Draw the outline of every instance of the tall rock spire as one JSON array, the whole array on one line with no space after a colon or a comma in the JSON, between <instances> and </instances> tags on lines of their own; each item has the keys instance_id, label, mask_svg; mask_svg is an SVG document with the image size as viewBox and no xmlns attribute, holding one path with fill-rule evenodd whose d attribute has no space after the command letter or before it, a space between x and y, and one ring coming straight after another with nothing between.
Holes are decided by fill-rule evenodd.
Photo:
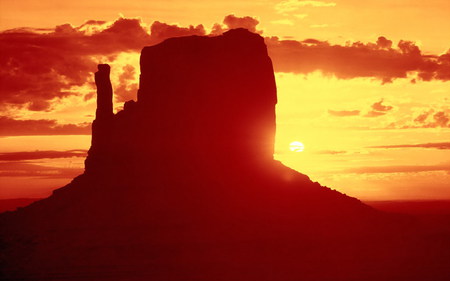
<instances>
[{"instance_id":1,"label":"tall rock spire","mask_svg":"<svg viewBox=\"0 0 450 281\"><path fill-rule=\"evenodd\" d=\"M86 159L85 164L86 172L90 172L102 170L111 165L111 138L113 127L114 118L113 107L113 94L112 85L110 79L110 66L107 64L98 64L98 70L95 74L95 81L97 88L97 101L96 118L93 123L92 128L92 144L89 153L89 157Z\"/></svg>"},{"instance_id":2,"label":"tall rock spire","mask_svg":"<svg viewBox=\"0 0 450 281\"><path fill-rule=\"evenodd\" d=\"M97 88L97 103L96 118L97 120L106 118L107 119L113 117L113 105L112 101L113 97L113 93L112 86L110 80L110 66L107 64L98 64L98 70L95 74L95 81Z\"/></svg>"}]
</instances>

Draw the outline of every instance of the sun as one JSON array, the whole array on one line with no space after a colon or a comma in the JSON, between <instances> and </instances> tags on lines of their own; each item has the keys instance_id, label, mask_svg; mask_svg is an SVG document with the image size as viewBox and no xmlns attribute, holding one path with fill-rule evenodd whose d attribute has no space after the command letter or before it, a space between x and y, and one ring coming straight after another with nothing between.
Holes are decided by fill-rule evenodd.
<instances>
[{"instance_id":1,"label":"sun","mask_svg":"<svg viewBox=\"0 0 450 281\"><path fill-rule=\"evenodd\" d=\"M290 150L294 152L302 152L304 149L305 148L303 143L302 143L298 141L295 141L290 143Z\"/></svg>"}]
</instances>

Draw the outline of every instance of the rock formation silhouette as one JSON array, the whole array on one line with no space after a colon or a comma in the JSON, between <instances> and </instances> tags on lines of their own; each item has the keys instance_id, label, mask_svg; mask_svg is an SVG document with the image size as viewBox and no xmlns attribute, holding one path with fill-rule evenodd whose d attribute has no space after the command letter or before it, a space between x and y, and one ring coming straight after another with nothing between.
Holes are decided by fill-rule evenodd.
<instances>
[{"instance_id":1,"label":"rock formation silhouette","mask_svg":"<svg viewBox=\"0 0 450 281\"><path fill-rule=\"evenodd\" d=\"M431 280L443 280L449 271L446 265L449 250L437 251L441 245L450 241L447 236L440 235L437 243L424 242L414 221L407 217L382 213L365 205L359 201L311 181L308 177L284 166L273 158L275 122L276 88L272 65L262 37L243 29L235 29L216 37L191 36L170 39L142 50L140 85L137 101L126 101L123 111L113 114L113 91L109 77L109 65L99 65L95 78L97 89L97 109L92 134L92 145L87 156L85 172L66 186L54 191L52 196L14 212L1 215L2 265L4 276L12 280L420 280L432 276Z\"/></svg>"},{"instance_id":2,"label":"rock formation silhouette","mask_svg":"<svg viewBox=\"0 0 450 281\"><path fill-rule=\"evenodd\" d=\"M210 170L235 163L250 165L273 160L273 147L275 132L275 118L276 88L272 65L262 38L243 30L233 30L220 37L189 37L170 39L158 45L144 48L141 57L141 67L140 86L137 102L130 101L125 104L123 111L114 116L112 109L112 87L108 79L109 67L101 64L95 77L98 90L98 106L93 128L92 145L86 164L86 173L93 173L133 168L134 172L151 167L149 161L157 163L171 161Z\"/></svg>"}]
</instances>

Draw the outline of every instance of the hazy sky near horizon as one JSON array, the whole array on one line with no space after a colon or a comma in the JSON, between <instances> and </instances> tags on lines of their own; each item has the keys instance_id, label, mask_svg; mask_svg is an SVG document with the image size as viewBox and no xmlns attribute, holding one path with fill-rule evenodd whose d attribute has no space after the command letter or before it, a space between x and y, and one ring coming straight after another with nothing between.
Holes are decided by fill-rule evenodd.
<instances>
[{"instance_id":1,"label":"hazy sky near horizon","mask_svg":"<svg viewBox=\"0 0 450 281\"><path fill-rule=\"evenodd\" d=\"M275 68L278 88L276 158L314 180L352 196L369 200L417 199L450 199L450 35L449 2L444 0L358 1L354 0L336 1L263 0L259 1L111 1L106 5L102 0L79 1L71 4L59 1L0 1L0 173L0 198L33 197L48 196L53 188L60 187L82 172L85 154L90 145L89 126L95 113L95 92L93 77L97 63L109 63L112 67L112 80L115 91L115 107L119 111L124 101L136 98L139 69L139 53L143 46L155 44L172 36L218 34L230 28L245 27L264 36ZM302 142L306 148L301 152L292 152L288 145L294 141Z\"/></svg>"}]
</instances>

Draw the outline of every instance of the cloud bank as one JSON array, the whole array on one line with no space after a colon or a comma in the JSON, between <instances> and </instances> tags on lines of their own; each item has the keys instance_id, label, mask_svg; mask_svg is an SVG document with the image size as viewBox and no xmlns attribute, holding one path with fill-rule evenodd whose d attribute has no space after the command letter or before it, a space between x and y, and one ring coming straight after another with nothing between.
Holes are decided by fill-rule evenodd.
<instances>
[{"instance_id":1,"label":"cloud bank","mask_svg":"<svg viewBox=\"0 0 450 281\"><path fill-rule=\"evenodd\" d=\"M276 37L266 38L266 43L276 72L285 72L306 74L316 71L320 71L326 75L331 75L341 79L349 79L361 77L377 78L384 83L388 83L395 79L402 78L408 78L410 74L417 73L417 79L424 81L438 80L445 81L450 80L450 53L439 55L423 55L418 47L412 42L403 40L398 43L397 48L392 48L392 42L383 37L379 37L376 43L365 43L357 42L346 45L332 45L325 41L310 39L302 41L288 40L281 40Z\"/></svg>"},{"instance_id":2,"label":"cloud bank","mask_svg":"<svg viewBox=\"0 0 450 281\"><path fill-rule=\"evenodd\" d=\"M0 153L0 161L22 161L27 160L48 159L62 158L81 157L87 157L87 150L76 150L60 151L56 151L50 150L52 151L36 151L18 152L14 152Z\"/></svg>"},{"instance_id":3,"label":"cloud bank","mask_svg":"<svg viewBox=\"0 0 450 281\"><path fill-rule=\"evenodd\" d=\"M91 123L73 124L58 124L56 120L47 119L29 120L18 120L4 116L0 116L0 137L5 136L20 136L43 135L91 135Z\"/></svg>"},{"instance_id":4,"label":"cloud bank","mask_svg":"<svg viewBox=\"0 0 450 281\"><path fill-rule=\"evenodd\" d=\"M432 143L414 144L410 144L394 145L376 146L372 146L368 148L383 148L387 149L392 148L430 148L439 149L443 150L450 149L450 142L443 142L441 143Z\"/></svg>"}]
</instances>

